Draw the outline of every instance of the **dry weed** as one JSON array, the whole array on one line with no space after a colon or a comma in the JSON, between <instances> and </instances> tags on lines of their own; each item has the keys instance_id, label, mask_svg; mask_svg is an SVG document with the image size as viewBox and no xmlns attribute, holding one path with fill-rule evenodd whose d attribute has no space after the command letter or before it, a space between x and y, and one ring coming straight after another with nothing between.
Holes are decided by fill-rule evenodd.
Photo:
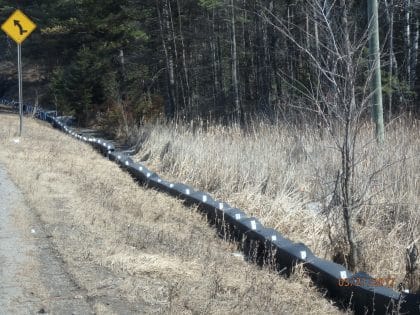
<instances>
[{"instance_id":1,"label":"dry weed","mask_svg":"<svg viewBox=\"0 0 420 315\"><path fill-rule=\"evenodd\" d=\"M302 277L297 277L292 281L286 280L266 270L262 270L234 256L232 245L217 238L214 231L195 209L184 207L181 202L152 190L146 190L135 184L128 174L124 173L113 163L104 159L89 146L72 139L36 121L25 119L25 133L20 143L14 143L10 135L9 123L17 117L1 115L0 120L0 160L9 171L12 178L23 191L29 205L37 213L51 235L51 239L76 282L87 291L98 313L106 314L125 313L111 306L140 305L143 313L198 314L336 314L341 313ZM115 295L114 304L100 298L110 291ZM103 273L113 273L112 277L104 277L97 270Z\"/></svg>"},{"instance_id":2,"label":"dry weed","mask_svg":"<svg viewBox=\"0 0 420 315\"><path fill-rule=\"evenodd\" d=\"M305 242L319 257L331 259L343 248L343 228L341 210L331 201L335 181L340 164L340 155L331 136L311 126L293 127L284 123L268 124L262 121L254 121L246 133L236 125L228 126L214 125L203 127L184 124L169 124L147 125L139 131L140 149L137 159L149 157L144 163L167 178L189 184L198 189L210 192L214 196L243 209L250 215L258 216L264 224L277 229L292 240ZM419 239L420 235L419 186L420 152L419 121L400 119L388 124L385 147L378 148L372 139L373 131L371 126L366 124L361 127L356 153L356 186L361 194L365 192L365 202L356 215L358 241L362 249L364 261L360 268L376 277L393 276L397 278L396 284L405 277L405 248L414 242L420 247ZM378 172L365 190L366 184L374 172ZM326 215L326 208L333 209Z\"/></svg>"}]
</instances>

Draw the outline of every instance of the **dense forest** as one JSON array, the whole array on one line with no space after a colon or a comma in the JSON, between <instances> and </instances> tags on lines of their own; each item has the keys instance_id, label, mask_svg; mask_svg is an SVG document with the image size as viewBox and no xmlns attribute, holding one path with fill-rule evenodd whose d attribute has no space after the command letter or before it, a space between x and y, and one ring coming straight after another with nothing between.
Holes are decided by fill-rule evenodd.
<instances>
[{"instance_id":1,"label":"dense forest","mask_svg":"<svg viewBox=\"0 0 420 315\"><path fill-rule=\"evenodd\" d=\"M331 111L332 105L341 107L333 98L340 97L344 100L339 87L351 79L354 83L356 96L362 105L365 97L364 83L369 75L368 58L368 28L367 1L350 1L306 0L284 1L262 0L251 1L239 0L115 0L33 0L27 1L0 1L0 18L3 22L15 8L21 8L39 27L23 45L24 65L33 64L42 75L42 88L28 96L32 99L38 98L46 106L57 106L61 111L74 114L83 122L92 122L99 118L116 119L123 113L124 121L132 123L159 116L189 119L199 117L228 120L234 118L242 121L253 115L295 117L304 112L320 112ZM418 53L420 7L415 0L380 0L379 5L379 19L383 102L385 119L406 111L419 112L418 99L420 92ZM0 42L1 62L16 62L15 43L2 33ZM0 79L2 87L1 94L10 94L10 76L2 75Z\"/></svg>"}]
</instances>

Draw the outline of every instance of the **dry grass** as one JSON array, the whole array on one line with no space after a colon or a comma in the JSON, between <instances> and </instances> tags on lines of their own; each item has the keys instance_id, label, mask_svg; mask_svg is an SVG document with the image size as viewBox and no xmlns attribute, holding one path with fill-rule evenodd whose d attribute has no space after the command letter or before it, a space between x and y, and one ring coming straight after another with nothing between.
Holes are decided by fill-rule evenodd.
<instances>
[{"instance_id":1,"label":"dry grass","mask_svg":"<svg viewBox=\"0 0 420 315\"><path fill-rule=\"evenodd\" d=\"M255 121L246 133L235 125L228 127L214 125L209 127L178 124L168 125L147 125L137 131L137 138L141 140L141 149L137 156L137 160L149 154L146 165L165 177L189 184L196 188L210 192L215 196L245 210L249 214L258 216L264 224L277 229L292 240L305 242L318 256L330 259L339 251L345 249L342 216L339 207L333 207L328 214L319 212L329 206L337 172L340 166L340 155L334 144L334 138L310 126L292 127L283 123L271 124ZM356 224L358 240L362 249L363 262L360 268L376 277L396 277L396 285L405 277L405 249L414 240L420 249L420 201L419 186L420 152L419 121L397 120L387 126L386 145L379 149L372 139L372 126L366 125L362 126L356 153L357 168L355 186L362 194L364 185L373 172L381 170L366 191L366 202L358 211ZM328 237L329 232L333 240Z\"/></svg>"},{"instance_id":2,"label":"dry grass","mask_svg":"<svg viewBox=\"0 0 420 315\"><path fill-rule=\"evenodd\" d=\"M86 289L96 311L100 314L127 314L122 310L114 309L101 297L111 290L120 304L141 305L142 313L207 314L340 314L338 310L310 285L309 279L298 274L290 280L286 280L266 270L261 270L234 256L234 247L217 238L213 229L207 226L204 219L192 208L185 208L180 201L156 192L138 187L127 174L121 171L115 164L104 159L89 146L76 141L36 121L25 119L24 136L19 144L14 143L13 139L17 124L16 116L0 115L0 162L6 166L12 178L24 193L29 205L37 213L51 235L52 240L77 284ZM98 278L95 273L99 267L115 275L110 278Z\"/></svg>"}]
</instances>

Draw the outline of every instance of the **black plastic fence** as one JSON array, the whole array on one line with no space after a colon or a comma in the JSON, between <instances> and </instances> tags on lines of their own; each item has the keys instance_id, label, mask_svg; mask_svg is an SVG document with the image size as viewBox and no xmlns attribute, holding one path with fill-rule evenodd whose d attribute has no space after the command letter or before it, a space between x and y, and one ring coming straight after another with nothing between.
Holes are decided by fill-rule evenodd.
<instances>
[{"instance_id":1,"label":"black plastic fence","mask_svg":"<svg viewBox=\"0 0 420 315\"><path fill-rule=\"evenodd\" d=\"M263 226L257 218L247 216L245 212L224 202L215 200L207 193L195 190L186 184L168 182L143 165L135 162L125 153L117 151L112 143L108 140L89 136L76 132L70 125L75 121L70 117L57 117L55 112L38 107L35 116L42 120L50 122L52 126L82 141L89 143L104 156L117 163L120 167L128 172L136 181L183 200L188 205L196 205L207 217L210 223L216 227L220 235L230 240L237 241L244 253L245 258L260 265L268 264L283 274L289 274L296 264L302 263L317 286L326 289L328 296L344 307L350 305L356 314L420 314L420 295L402 292L397 292L376 282L374 278L365 273L358 273L354 274L341 265L316 257L307 246L301 243L295 243L285 238L277 231ZM10 100L0 99L0 103L13 109L17 109L17 103ZM25 103L24 112L33 114L34 107Z\"/></svg>"}]
</instances>

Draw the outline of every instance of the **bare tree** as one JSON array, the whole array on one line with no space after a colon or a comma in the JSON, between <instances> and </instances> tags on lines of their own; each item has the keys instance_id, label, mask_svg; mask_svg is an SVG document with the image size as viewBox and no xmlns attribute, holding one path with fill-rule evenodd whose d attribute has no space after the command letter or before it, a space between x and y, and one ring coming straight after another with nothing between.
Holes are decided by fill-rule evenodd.
<instances>
[{"instance_id":1,"label":"bare tree","mask_svg":"<svg viewBox=\"0 0 420 315\"><path fill-rule=\"evenodd\" d=\"M374 170L371 174L362 179L357 177L356 169L361 157L357 155L358 135L361 128L362 117L368 112L372 96L370 89L370 84L373 74L372 69L367 68L365 50L368 40L368 31L358 34L349 26L348 15L349 8L346 1L342 0L330 4L323 0L306 1L308 12L308 17L317 28L317 32L307 33L305 29L296 25L292 25L301 31L303 35L298 37L291 33L290 21L285 21L267 8L263 12L263 17L270 23L307 57L308 62L311 73L311 80L307 84L293 80L290 86L299 91L308 104L298 109L309 110L321 118L325 127L335 141L335 147L341 155L341 164L335 181L334 196L333 201L338 203L341 210L343 230L347 248L342 249L344 262L351 271L360 268L362 264L361 249L360 241L357 236L356 221L359 212L366 199L366 194L371 183L378 170ZM317 45L307 45L308 38Z\"/></svg>"},{"instance_id":2,"label":"bare tree","mask_svg":"<svg viewBox=\"0 0 420 315\"><path fill-rule=\"evenodd\" d=\"M174 114L176 113L177 103L176 91L175 74L175 64L171 44L170 25L170 21L169 0L164 0L162 5L159 0L156 0L156 6L160 29L163 50L164 50L166 64L167 100L166 108L165 109L167 117L173 118Z\"/></svg>"}]
</instances>

